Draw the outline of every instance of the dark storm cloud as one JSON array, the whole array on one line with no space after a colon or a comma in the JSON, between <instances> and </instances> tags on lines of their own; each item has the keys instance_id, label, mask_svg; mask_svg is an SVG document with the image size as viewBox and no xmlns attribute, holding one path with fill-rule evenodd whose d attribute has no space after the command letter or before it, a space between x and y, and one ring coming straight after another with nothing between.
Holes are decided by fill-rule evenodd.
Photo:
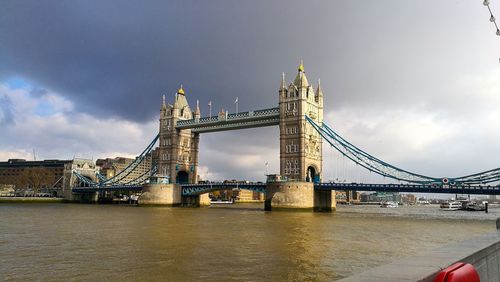
<instances>
[{"instance_id":1,"label":"dark storm cloud","mask_svg":"<svg viewBox=\"0 0 500 282\"><path fill-rule=\"evenodd\" d=\"M143 121L155 115L162 94L168 94L167 99L171 99L179 84L183 83L191 100L195 97L202 100L203 105L211 99L217 107L228 106L236 96L241 96L242 108L275 106L280 74L283 69L298 64L299 55L285 65L284 54L275 51L282 49L301 49L307 44L298 40L294 43L292 34L280 31L291 30L299 34L305 34L307 29L295 20L286 20L296 12L277 3L261 2L257 4L244 2L226 1L209 2L205 1L148 1L141 4L135 1L3 1L0 13L0 57L1 61L0 74L3 78L15 75L21 76L36 85L49 88L65 96L77 104L78 109L102 116L117 115L136 121Z\"/></svg>"},{"instance_id":2,"label":"dark storm cloud","mask_svg":"<svg viewBox=\"0 0 500 282\"><path fill-rule=\"evenodd\" d=\"M418 1L403 4L392 1L365 1L361 3L334 1L220 1L213 1L7 1L3 1L0 15L0 79L15 75L24 77L33 84L53 90L75 102L79 111L84 111L104 117L117 115L130 120L145 121L156 115L161 95L167 94L170 101L179 84L184 84L192 105L195 99L200 99L205 111L207 101L212 100L216 111L222 107L231 107L235 97L240 97L240 110L274 106L277 102L277 90L282 70L286 72L288 81L292 80L299 60L304 59L311 83L316 84L316 80L321 74L326 92L325 102L329 109L346 105L405 104L421 94L431 96L427 91L437 89L448 97L441 74L474 67L475 63L463 58L463 54L470 52L470 34L464 29L456 30L452 21L443 19L443 13L452 13L464 20L470 19L474 14L461 14L471 9L460 9L463 4L450 5L433 1ZM435 64L430 51L446 59L446 65ZM458 47L450 51L451 44Z\"/></svg>"}]
</instances>

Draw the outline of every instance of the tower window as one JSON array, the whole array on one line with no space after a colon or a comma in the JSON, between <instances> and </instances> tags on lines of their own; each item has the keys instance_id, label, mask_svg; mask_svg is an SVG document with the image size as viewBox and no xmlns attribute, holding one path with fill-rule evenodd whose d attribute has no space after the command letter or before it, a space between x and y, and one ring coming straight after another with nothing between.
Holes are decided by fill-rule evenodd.
<instances>
[{"instance_id":1,"label":"tower window","mask_svg":"<svg viewBox=\"0 0 500 282\"><path fill-rule=\"evenodd\" d=\"M286 134L296 134L297 132L297 127L287 127L286 130Z\"/></svg>"},{"instance_id":2,"label":"tower window","mask_svg":"<svg viewBox=\"0 0 500 282\"><path fill-rule=\"evenodd\" d=\"M296 102L288 102L290 103L286 103L286 110L289 111L295 111L296 109Z\"/></svg>"}]
</instances>

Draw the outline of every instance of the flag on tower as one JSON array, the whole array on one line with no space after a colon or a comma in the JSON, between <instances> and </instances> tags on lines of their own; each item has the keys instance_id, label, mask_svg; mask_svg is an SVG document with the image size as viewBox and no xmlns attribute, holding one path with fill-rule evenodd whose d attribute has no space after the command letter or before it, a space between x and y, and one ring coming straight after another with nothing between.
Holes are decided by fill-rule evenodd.
<instances>
[{"instance_id":1,"label":"flag on tower","mask_svg":"<svg viewBox=\"0 0 500 282\"><path fill-rule=\"evenodd\" d=\"M212 102L210 100L208 103L208 106L212 106Z\"/></svg>"},{"instance_id":2,"label":"flag on tower","mask_svg":"<svg viewBox=\"0 0 500 282\"><path fill-rule=\"evenodd\" d=\"M234 104L235 102L235 104L238 103L238 97L236 97Z\"/></svg>"}]
</instances>

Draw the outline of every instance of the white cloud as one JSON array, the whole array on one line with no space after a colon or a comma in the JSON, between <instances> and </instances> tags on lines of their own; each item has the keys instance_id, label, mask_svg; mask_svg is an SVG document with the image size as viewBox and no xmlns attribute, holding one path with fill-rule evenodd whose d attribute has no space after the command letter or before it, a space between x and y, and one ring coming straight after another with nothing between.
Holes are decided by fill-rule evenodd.
<instances>
[{"instance_id":1,"label":"white cloud","mask_svg":"<svg viewBox=\"0 0 500 282\"><path fill-rule=\"evenodd\" d=\"M396 166L416 172L438 177L447 175L456 176L477 172L500 166L500 143L496 141L500 139L500 71L496 69L481 75L459 77L454 84L448 87L448 92L454 94L439 96L448 103L430 105L425 97L420 98L420 103L403 106L392 105L390 108L383 105L375 105L369 108L347 105L334 112L328 112L325 116L325 122L331 125L342 136L371 154ZM335 167L326 160L327 166Z\"/></svg>"},{"instance_id":2,"label":"white cloud","mask_svg":"<svg viewBox=\"0 0 500 282\"><path fill-rule=\"evenodd\" d=\"M1 159L14 158L30 158L33 147L40 158L67 158L78 157L91 158L123 156L131 157L140 154L153 138L157 130L157 122L153 120L145 124L141 124L117 119L118 118L99 119L88 114L75 112L73 103L52 92L39 97L29 96L29 89L11 89L4 85L0 85L0 95L4 95L12 101L12 109L15 114L15 123L2 126L3 137L0 141L2 148L0 155ZM45 112L40 116L40 110L50 110L50 112Z\"/></svg>"},{"instance_id":3,"label":"white cloud","mask_svg":"<svg viewBox=\"0 0 500 282\"><path fill-rule=\"evenodd\" d=\"M29 152L25 150L21 150L5 151L1 150L0 153L0 161L11 159L20 159L33 160L33 152Z\"/></svg>"}]
</instances>

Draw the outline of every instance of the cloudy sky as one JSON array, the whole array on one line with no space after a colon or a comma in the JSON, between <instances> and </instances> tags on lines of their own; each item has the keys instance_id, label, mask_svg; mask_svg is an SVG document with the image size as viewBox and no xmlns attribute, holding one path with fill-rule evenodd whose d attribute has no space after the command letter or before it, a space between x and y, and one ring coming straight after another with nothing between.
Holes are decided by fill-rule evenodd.
<instances>
[{"instance_id":1,"label":"cloudy sky","mask_svg":"<svg viewBox=\"0 0 500 282\"><path fill-rule=\"evenodd\" d=\"M164 93L170 103L178 86L183 84L191 105L200 100L203 116L208 112L207 104L211 99L214 111L223 107L235 112L233 101L238 96L240 111L277 106L281 73L285 72L288 82L296 75L298 63L303 59L309 81L315 83L320 77L325 95L325 121L348 140L383 160L412 171L433 176L459 176L500 166L500 39L489 19L489 13L480 0L453 0L303 1L49 1L30 1L0 0L0 160L15 158L32 159L34 148L38 159L95 158L137 155L157 133L161 97ZM214 179L262 179L269 161L269 172L279 172L278 129L274 127L201 135L201 175ZM325 146L323 179L375 180L372 175L358 170ZM500 15L500 2L490 1L493 12Z\"/></svg>"}]
</instances>

